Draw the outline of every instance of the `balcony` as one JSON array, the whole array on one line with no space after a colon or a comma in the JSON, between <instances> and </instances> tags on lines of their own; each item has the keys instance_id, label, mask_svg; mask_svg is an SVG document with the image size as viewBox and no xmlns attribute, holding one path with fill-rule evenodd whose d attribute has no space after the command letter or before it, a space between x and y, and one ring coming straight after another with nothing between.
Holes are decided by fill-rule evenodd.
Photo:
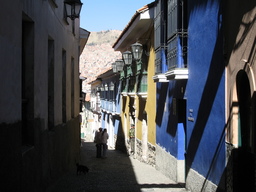
<instances>
[{"instance_id":1,"label":"balcony","mask_svg":"<svg viewBox=\"0 0 256 192\"><path fill-rule=\"evenodd\" d=\"M154 27L155 31L155 51L156 55L155 66L155 76L152 77L155 82L169 82L169 80L188 79L187 54L187 35L188 37L187 28L188 23L187 18L187 1L169 0L164 2L168 3L167 4L167 10L165 6L161 6L159 1L156 10Z\"/></svg>"},{"instance_id":2,"label":"balcony","mask_svg":"<svg viewBox=\"0 0 256 192\"><path fill-rule=\"evenodd\" d=\"M147 96L148 89L148 85L147 78L148 78L147 73L143 73L140 80L139 84L138 91L137 95L143 98L146 98Z\"/></svg>"},{"instance_id":3,"label":"balcony","mask_svg":"<svg viewBox=\"0 0 256 192\"><path fill-rule=\"evenodd\" d=\"M114 100L112 100L102 99L101 102L102 106L101 107L102 111L108 113L114 114L118 113L116 111L116 104Z\"/></svg>"},{"instance_id":4,"label":"balcony","mask_svg":"<svg viewBox=\"0 0 256 192\"><path fill-rule=\"evenodd\" d=\"M128 95L131 96L135 96L136 88L135 84L136 86L136 80L135 76L130 76L128 80Z\"/></svg>"},{"instance_id":5,"label":"balcony","mask_svg":"<svg viewBox=\"0 0 256 192\"><path fill-rule=\"evenodd\" d=\"M161 47L157 50L156 51L155 68L155 75L153 77L154 82L168 82L164 73L167 71L166 60L166 53L165 49L167 49L163 46Z\"/></svg>"},{"instance_id":6,"label":"balcony","mask_svg":"<svg viewBox=\"0 0 256 192\"><path fill-rule=\"evenodd\" d=\"M186 34L181 34L183 33L175 35L172 39L171 38L168 42L167 49L167 60L168 70L165 74L167 80L180 79L188 79L187 57L187 38Z\"/></svg>"},{"instance_id":7,"label":"balcony","mask_svg":"<svg viewBox=\"0 0 256 192\"><path fill-rule=\"evenodd\" d=\"M122 95L127 96L128 89L128 85L127 80L125 77L123 80L122 78L121 85L121 93Z\"/></svg>"}]
</instances>

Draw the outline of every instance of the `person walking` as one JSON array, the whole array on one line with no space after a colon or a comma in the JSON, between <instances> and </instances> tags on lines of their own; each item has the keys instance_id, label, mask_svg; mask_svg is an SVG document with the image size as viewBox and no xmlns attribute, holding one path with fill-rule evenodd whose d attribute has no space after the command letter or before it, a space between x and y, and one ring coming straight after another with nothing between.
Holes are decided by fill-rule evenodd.
<instances>
[{"instance_id":1,"label":"person walking","mask_svg":"<svg viewBox=\"0 0 256 192\"><path fill-rule=\"evenodd\" d=\"M102 128L99 128L98 131L95 132L94 143L96 143L96 156L97 158L101 158L102 148Z\"/></svg>"},{"instance_id":2,"label":"person walking","mask_svg":"<svg viewBox=\"0 0 256 192\"><path fill-rule=\"evenodd\" d=\"M107 134L107 129L103 129L105 130L102 132L101 142L102 140L103 149L103 153L102 157L105 158L106 158L106 154L108 146L107 145L107 141L109 137L108 132Z\"/></svg>"}]
</instances>

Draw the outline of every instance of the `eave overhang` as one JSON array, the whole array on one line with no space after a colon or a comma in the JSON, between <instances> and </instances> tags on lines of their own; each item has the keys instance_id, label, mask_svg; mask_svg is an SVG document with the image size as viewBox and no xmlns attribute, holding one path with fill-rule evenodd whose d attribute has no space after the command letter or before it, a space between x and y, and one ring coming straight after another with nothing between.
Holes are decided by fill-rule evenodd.
<instances>
[{"instance_id":1,"label":"eave overhang","mask_svg":"<svg viewBox=\"0 0 256 192\"><path fill-rule=\"evenodd\" d=\"M81 55L86 44L89 38L90 32L82 28L80 28L79 32L80 30L80 55Z\"/></svg>"},{"instance_id":2,"label":"eave overhang","mask_svg":"<svg viewBox=\"0 0 256 192\"><path fill-rule=\"evenodd\" d=\"M127 50L130 45L134 43L142 37L150 28L153 24L154 15L154 11L153 6L154 8L154 2L150 4L149 4L138 10L136 12L128 24L112 47L113 47L115 51L118 51L123 52Z\"/></svg>"}]
</instances>

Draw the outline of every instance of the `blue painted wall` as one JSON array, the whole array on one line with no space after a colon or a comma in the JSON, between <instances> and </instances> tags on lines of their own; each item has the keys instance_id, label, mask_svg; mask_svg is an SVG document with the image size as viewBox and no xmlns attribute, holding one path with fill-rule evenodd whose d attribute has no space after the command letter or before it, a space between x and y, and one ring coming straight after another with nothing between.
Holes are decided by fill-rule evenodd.
<instances>
[{"instance_id":1,"label":"blue painted wall","mask_svg":"<svg viewBox=\"0 0 256 192\"><path fill-rule=\"evenodd\" d=\"M178 104L177 100L183 99L183 93L180 91L186 87L186 80L181 80L179 81L171 81L168 83L157 83L157 104L156 127L156 140L157 144L163 148L173 156L180 160L184 159L185 147L185 122L180 122L178 119L177 103ZM173 99L176 99L176 102L173 102Z\"/></svg>"},{"instance_id":2,"label":"blue painted wall","mask_svg":"<svg viewBox=\"0 0 256 192\"><path fill-rule=\"evenodd\" d=\"M168 83L157 83L157 105L156 128L156 143L178 159L184 159L184 153L186 153L186 164L187 174L189 169L193 169L207 179L218 185L224 173L225 165L225 78L224 74L225 66L223 60L223 45L221 0L188 0L188 63L189 77L187 81L181 80L172 80ZM181 122L175 114L173 110L173 98L180 99L184 99L186 103L185 120ZM162 54L163 59L167 56ZM180 92L183 88L185 93Z\"/></svg>"},{"instance_id":3,"label":"blue painted wall","mask_svg":"<svg viewBox=\"0 0 256 192\"><path fill-rule=\"evenodd\" d=\"M224 171L225 165L225 86L223 54L223 50L222 17L220 1L215 0L199 0L197 1L189 1L188 43L188 59L189 77L186 90L187 104L187 115L190 119L187 123L187 157L186 161L188 169L192 168L202 175L216 184L218 184Z\"/></svg>"}]
</instances>

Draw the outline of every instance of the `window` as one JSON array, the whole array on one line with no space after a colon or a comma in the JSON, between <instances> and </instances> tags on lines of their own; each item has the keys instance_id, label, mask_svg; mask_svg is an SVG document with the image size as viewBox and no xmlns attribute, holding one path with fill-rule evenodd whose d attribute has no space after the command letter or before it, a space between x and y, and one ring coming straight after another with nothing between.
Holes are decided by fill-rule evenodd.
<instances>
[{"instance_id":1,"label":"window","mask_svg":"<svg viewBox=\"0 0 256 192\"><path fill-rule=\"evenodd\" d=\"M166 16L167 10L166 12L167 6L166 0L159 0L155 8L154 28L155 34L155 50L159 49L161 46L165 46L166 42L166 28L167 20Z\"/></svg>"},{"instance_id":2,"label":"window","mask_svg":"<svg viewBox=\"0 0 256 192\"><path fill-rule=\"evenodd\" d=\"M168 39L172 37L173 35L177 33L179 29L178 28L178 1L180 0L168 0L168 31L167 29L168 35Z\"/></svg>"},{"instance_id":3,"label":"window","mask_svg":"<svg viewBox=\"0 0 256 192\"><path fill-rule=\"evenodd\" d=\"M187 31L187 1L185 0L168 0L168 15L167 19L168 23L167 32L167 38L170 39L174 36L178 34L186 33Z\"/></svg>"},{"instance_id":4,"label":"window","mask_svg":"<svg viewBox=\"0 0 256 192\"><path fill-rule=\"evenodd\" d=\"M159 0L155 8L154 31L155 29L155 43L154 43L156 55L155 64L155 74L160 74L165 72L166 70L166 58L165 60L166 54L166 36L167 14L167 0Z\"/></svg>"},{"instance_id":5,"label":"window","mask_svg":"<svg viewBox=\"0 0 256 192\"><path fill-rule=\"evenodd\" d=\"M172 38L168 43L167 60L168 66L168 70L171 70L175 68L187 68L187 37L184 33L183 35L181 34L182 35L177 35Z\"/></svg>"},{"instance_id":6,"label":"window","mask_svg":"<svg viewBox=\"0 0 256 192\"><path fill-rule=\"evenodd\" d=\"M161 44L160 40L161 34L161 13L157 13L157 17L156 15L154 24L155 36L155 49L159 48Z\"/></svg>"},{"instance_id":7,"label":"window","mask_svg":"<svg viewBox=\"0 0 256 192\"><path fill-rule=\"evenodd\" d=\"M168 39L167 46L167 57L168 71L172 70L176 68L187 68L187 7L187 1L185 0L168 0L168 14L167 39Z\"/></svg>"},{"instance_id":8,"label":"window","mask_svg":"<svg viewBox=\"0 0 256 192\"><path fill-rule=\"evenodd\" d=\"M168 68L169 70L177 67L177 56L178 38L176 35L174 38L169 41L168 45L168 49L167 58Z\"/></svg>"},{"instance_id":9,"label":"window","mask_svg":"<svg viewBox=\"0 0 256 192\"><path fill-rule=\"evenodd\" d=\"M187 62L187 0L158 0L155 9L155 21L154 25L155 33L155 51L156 55L155 62L155 74L156 74L153 78L155 82L167 82L172 79L183 79L188 77Z\"/></svg>"}]
</instances>

